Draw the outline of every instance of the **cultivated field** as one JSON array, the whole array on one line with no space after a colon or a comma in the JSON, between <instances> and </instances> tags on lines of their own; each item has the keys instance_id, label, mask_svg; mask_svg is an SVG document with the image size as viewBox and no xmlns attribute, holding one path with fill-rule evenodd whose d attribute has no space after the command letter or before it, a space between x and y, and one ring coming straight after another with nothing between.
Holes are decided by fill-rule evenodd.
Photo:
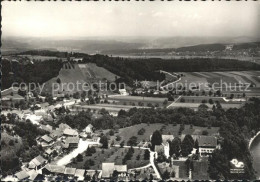
<instances>
[{"instance_id":1,"label":"cultivated field","mask_svg":"<svg viewBox=\"0 0 260 182\"><path fill-rule=\"evenodd\" d=\"M90 160L90 159L94 161L94 165L89 165L89 169L96 170L101 170L102 168L102 163L105 162L113 162L117 165L123 165L122 161L127 152L128 152L129 148L125 148L114 147L107 149L96 148L96 152L91 155L93 156L85 156L84 152L83 154L83 161L79 162L75 161L67 165L68 166L82 169L83 168L84 168L85 161ZM141 149L138 149L134 148L134 152L132 157L131 160L127 160L126 162L128 169L136 168L141 167L147 165L151 161L147 160L144 160L144 154L145 150ZM137 156L141 156L139 160L138 161Z\"/></svg>"},{"instance_id":2,"label":"cultivated field","mask_svg":"<svg viewBox=\"0 0 260 182\"><path fill-rule=\"evenodd\" d=\"M260 87L260 71L232 71L230 72L184 72L178 73L184 75L181 80L180 83L186 84L193 83L197 84L201 83L202 84L207 83L210 85L214 85L212 84L217 83L219 84L215 86L221 85L221 81L231 85L232 86L234 86L240 82L241 83L249 83L256 87Z\"/></svg>"},{"instance_id":3,"label":"cultivated field","mask_svg":"<svg viewBox=\"0 0 260 182\"><path fill-rule=\"evenodd\" d=\"M150 136L154 131L159 130L160 130L162 134L167 135L171 135L178 136L180 125L173 126L172 124L167 125L161 124L163 123L149 124L145 124L144 123L120 129L117 131L119 132L114 134L114 136L110 136L110 142L114 141L115 144L119 144L123 141L127 142L132 136L136 136L137 138L137 143L140 143L140 146L149 141L150 140ZM187 135L185 134L197 135L202 134L202 131L207 130L209 135L212 135L218 133L219 128L217 127L211 127L209 130L207 127L203 127L193 126L191 129L190 125L185 125L185 129L181 133ZM144 127L145 131L142 135L138 135L138 131ZM104 130L106 131L101 131L105 134L109 132L109 130ZM121 137L121 139L117 141L117 139L116 141L117 135Z\"/></svg>"}]
</instances>

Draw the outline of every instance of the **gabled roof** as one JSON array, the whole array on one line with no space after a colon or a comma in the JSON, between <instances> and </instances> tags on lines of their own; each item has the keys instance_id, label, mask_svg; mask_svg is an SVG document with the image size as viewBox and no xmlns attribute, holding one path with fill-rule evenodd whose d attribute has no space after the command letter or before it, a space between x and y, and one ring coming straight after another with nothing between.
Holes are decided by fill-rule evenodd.
<instances>
[{"instance_id":1,"label":"gabled roof","mask_svg":"<svg viewBox=\"0 0 260 182\"><path fill-rule=\"evenodd\" d=\"M84 177L85 173L85 170L83 169L76 169L75 176L80 177Z\"/></svg>"},{"instance_id":2,"label":"gabled roof","mask_svg":"<svg viewBox=\"0 0 260 182\"><path fill-rule=\"evenodd\" d=\"M198 142L200 147L207 146L212 147L216 147L217 145L217 138L212 136L199 136L198 138Z\"/></svg>"},{"instance_id":3,"label":"gabled roof","mask_svg":"<svg viewBox=\"0 0 260 182\"><path fill-rule=\"evenodd\" d=\"M111 177L112 173L113 174L115 166L114 163L102 163L102 176L103 178L107 178Z\"/></svg>"},{"instance_id":4,"label":"gabled roof","mask_svg":"<svg viewBox=\"0 0 260 182\"><path fill-rule=\"evenodd\" d=\"M27 178L29 178L29 174L28 173L24 171L21 171L15 174L15 175L18 179L19 180L23 180Z\"/></svg>"},{"instance_id":5,"label":"gabled roof","mask_svg":"<svg viewBox=\"0 0 260 182\"><path fill-rule=\"evenodd\" d=\"M42 139L48 143L52 141L53 139L47 135L45 135L40 138Z\"/></svg>"},{"instance_id":6,"label":"gabled roof","mask_svg":"<svg viewBox=\"0 0 260 182\"><path fill-rule=\"evenodd\" d=\"M52 132L52 127L50 125L46 125L45 127L45 125L41 125L40 128L46 131Z\"/></svg>"},{"instance_id":7,"label":"gabled roof","mask_svg":"<svg viewBox=\"0 0 260 182\"><path fill-rule=\"evenodd\" d=\"M37 176L42 175L38 173L34 170L31 170L27 172L30 177L28 178L33 181L36 180Z\"/></svg>"},{"instance_id":8,"label":"gabled roof","mask_svg":"<svg viewBox=\"0 0 260 182\"><path fill-rule=\"evenodd\" d=\"M78 134L78 132L76 130L72 129L66 128L63 133L64 135L77 136Z\"/></svg>"},{"instance_id":9,"label":"gabled roof","mask_svg":"<svg viewBox=\"0 0 260 182\"><path fill-rule=\"evenodd\" d=\"M127 172L127 165L116 165L114 166L116 171L121 172Z\"/></svg>"},{"instance_id":10,"label":"gabled roof","mask_svg":"<svg viewBox=\"0 0 260 182\"><path fill-rule=\"evenodd\" d=\"M49 155L53 153L54 150L49 148L44 152L47 153Z\"/></svg>"},{"instance_id":11,"label":"gabled roof","mask_svg":"<svg viewBox=\"0 0 260 182\"><path fill-rule=\"evenodd\" d=\"M54 138L62 136L62 131L58 130L54 130L54 132L53 130L51 134L50 132L50 137Z\"/></svg>"},{"instance_id":12,"label":"gabled roof","mask_svg":"<svg viewBox=\"0 0 260 182\"><path fill-rule=\"evenodd\" d=\"M71 128L69 125L62 123L60 124L59 125L59 129L63 130L62 131L66 129L67 128Z\"/></svg>"},{"instance_id":13,"label":"gabled roof","mask_svg":"<svg viewBox=\"0 0 260 182\"><path fill-rule=\"evenodd\" d=\"M76 144L74 143L79 143L79 138L77 137L67 137L66 142L64 143L70 144L74 144L72 143Z\"/></svg>"},{"instance_id":14,"label":"gabled roof","mask_svg":"<svg viewBox=\"0 0 260 182\"><path fill-rule=\"evenodd\" d=\"M41 165L42 164L48 160L45 159L40 155L36 157L30 162L32 162L37 166Z\"/></svg>"},{"instance_id":15,"label":"gabled roof","mask_svg":"<svg viewBox=\"0 0 260 182\"><path fill-rule=\"evenodd\" d=\"M51 172L54 173L60 173L60 174L64 173L65 167L65 166L51 165L49 164L45 166L45 170L46 169Z\"/></svg>"},{"instance_id":16,"label":"gabled roof","mask_svg":"<svg viewBox=\"0 0 260 182\"><path fill-rule=\"evenodd\" d=\"M75 174L76 170L76 168L65 168L64 174L73 175Z\"/></svg>"}]
</instances>

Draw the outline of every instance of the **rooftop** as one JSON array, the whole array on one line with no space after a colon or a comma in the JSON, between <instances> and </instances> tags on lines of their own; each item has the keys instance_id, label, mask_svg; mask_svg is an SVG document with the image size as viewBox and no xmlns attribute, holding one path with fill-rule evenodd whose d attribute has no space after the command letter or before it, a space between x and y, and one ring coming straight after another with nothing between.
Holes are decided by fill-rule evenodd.
<instances>
[{"instance_id":1,"label":"rooftop","mask_svg":"<svg viewBox=\"0 0 260 182\"><path fill-rule=\"evenodd\" d=\"M199 136L198 139L199 146L210 146L214 147L212 146L216 147L217 145L217 138L212 136Z\"/></svg>"},{"instance_id":2,"label":"rooftop","mask_svg":"<svg viewBox=\"0 0 260 182\"><path fill-rule=\"evenodd\" d=\"M76 130L72 129L66 128L63 133L65 135L75 136L79 134L78 133Z\"/></svg>"},{"instance_id":3,"label":"rooftop","mask_svg":"<svg viewBox=\"0 0 260 182\"><path fill-rule=\"evenodd\" d=\"M65 167L65 166L51 165L49 164L45 166L46 169L51 172L56 173L64 173Z\"/></svg>"},{"instance_id":4,"label":"rooftop","mask_svg":"<svg viewBox=\"0 0 260 182\"><path fill-rule=\"evenodd\" d=\"M73 175L75 174L76 170L76 168L65 168L64 174Z\"/></svg>"},{"instance_id":5,"label":"rooftop","mask_svg":"<svg viewBox=\"0 0 260 182\"><path fill-rule=\"evenodd\" d=\"M52 141L53 139L47 135L45 135L40 138L42 139L48 143Z\"/></svg>"},{"instance_id":6,"label":"rooftop","mask_svg":"<svg viewBox=\"0 0 260 182\"><path fill-rule=\"evenodd\" d=\"M30 177L28 173L24 171L21 171L15 174L15 176L19 179L17 180L22 180Z\"/></svg>"},{"instance_id":7,"label":"rooftop","mask_svg":"<svg viewBox=\"0 0 260 182\"><path fill-rule=\"evenodd\" d=\"M102 176L103 178L107 178L111 177L111 176L113 173L115 167L114 163L102 163Z\"/></svg>"}]
</instances>

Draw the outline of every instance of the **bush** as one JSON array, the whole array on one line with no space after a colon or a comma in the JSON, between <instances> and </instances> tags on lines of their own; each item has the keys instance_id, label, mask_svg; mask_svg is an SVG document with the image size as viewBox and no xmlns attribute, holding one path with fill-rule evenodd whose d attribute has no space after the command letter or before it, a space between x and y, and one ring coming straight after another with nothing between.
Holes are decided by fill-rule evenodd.
<instances>
[{"instance_id":1,"label":"bush","mask_svg":"<svg viewBox=\"0 0 260 182\"><path fill-rule=\"evenodd\" d=\"M208 135L208 131L207 130L203 130L202 133L202 135Z\"/></svg>"},{"instance_id":2,"label":"bush","mask_svg":"<svg viewBox=\"0 0 260 182\"><path fill-rule=\"evenodd\" d=\"M143 128L142 128L138 131L138 135L143 135L145 133L145 129Z\"/></svg>"},{"instance_id":3,"label":"bush","mask_svg":"<svg viewBox=\"0 0 260 182\"><path fill-rule=\"evenodd\" d=\"M10 146L14 146L14 141L12 140L10 140L9 143Z\"/></svg>"}]
</instances>

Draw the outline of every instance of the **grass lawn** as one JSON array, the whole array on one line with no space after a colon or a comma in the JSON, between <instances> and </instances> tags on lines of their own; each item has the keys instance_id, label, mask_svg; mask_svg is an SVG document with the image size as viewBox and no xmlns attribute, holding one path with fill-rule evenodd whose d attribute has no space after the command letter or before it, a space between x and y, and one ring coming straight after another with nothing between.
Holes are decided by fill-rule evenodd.
<instances>
[{"instance_id":1,"label":"grass lawn","mask_svg":"<svg viewBox=\"0 0 260 182\"><path fill-rule=\"evenodd\" d=\"M123 164L122 161L129 149L128 148L124 148L112 147L113 148L106 149L96 148L96 152L90 156L85 156L85 153L83 153L84 159L83 157L83 161L79 162L73 162L67 165L67 166L84 169L85 160L86 161L90 159L94 161L94 165L93 166L89 166L90 169L95 170L101 170L102 168L102 163L105 162L113 162L117 165L121 165ZM144 154L145 150L139 149L134 149L134 153L131 159L126 162L128 169L140 167L144 166L148 164L149 164L149 160L143 160L144 158ZM140 156L140 160L138 160L136 159L139 154Z\"/></svg>"},{"instance_id":2,"label":"grass lawn","mask_svg":"<svg viewBox=\"0 0 260 182\"><path fill-rule=\"evenodd\" d=\"M139 143L143 141L147 142L148 141L150 140L150 135L156 130L161 130L161 133L165 135L169 135L168 134L176 136L178 135L178 133L180 125L173 126L172 124L166 125L160 123L152 124L144 124L144 123L120 129L119 128L118 133L115 133L114 136L110 136L110 142L114 141L115 144L119 144L123 141L125 141L125 145L126 145L128 140L133 136L137 136L137 142ZM219 127L211 127L211 130L206 127L202 127L194 126L191 130L190 125L185 125L185 128L182 134L191 134L195 135L198 134L202 134L202 131L207 130L210 136L211 135L218 133ZM143 135L138 135L138 131L142 128L146 129ZM120 141L116 141L116 137L118 134L121 138ZM103 132L104 134L108 134L109 130L104 130Z\"/></svg>"}]
</instances>

